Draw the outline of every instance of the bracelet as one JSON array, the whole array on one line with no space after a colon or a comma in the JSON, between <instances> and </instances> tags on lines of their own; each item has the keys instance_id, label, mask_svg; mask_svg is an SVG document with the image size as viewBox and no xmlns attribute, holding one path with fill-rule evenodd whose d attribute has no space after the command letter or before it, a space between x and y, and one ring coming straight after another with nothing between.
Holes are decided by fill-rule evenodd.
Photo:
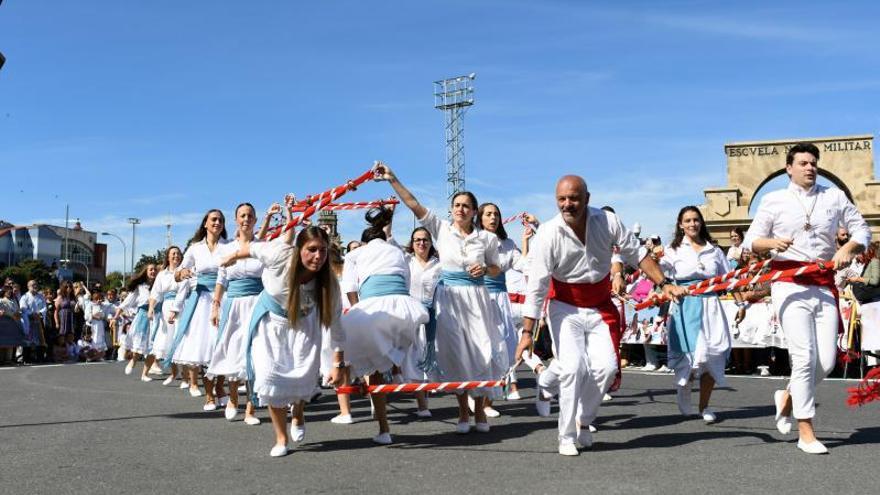
<instances>
[{"instance_id":1,"label":"bracelet","mask_svg":"<svg viewBox=\"0 0 880 495\"><path fill-rule=\"evenodd\" d=\"M524 334L528 333L527 334L531 335L533 334L533 330L531 329L523 329L522 332Z\"/></svg>"}]
</instances>

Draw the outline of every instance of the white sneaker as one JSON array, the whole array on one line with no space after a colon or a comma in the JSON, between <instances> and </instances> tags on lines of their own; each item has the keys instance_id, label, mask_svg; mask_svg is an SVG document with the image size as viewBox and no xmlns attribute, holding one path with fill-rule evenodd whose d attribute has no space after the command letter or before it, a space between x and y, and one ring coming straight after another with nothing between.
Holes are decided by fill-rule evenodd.
<instances>
[{"instance_id":1,"label":"white sneaker","mask_svg":"<svg viewBox=\"0 0 880 495\"><path fill-rule=\"evenodd\" d=\"M540 400L540 395L541 393L539 389L537 397L536 398L535 405L538 416L543 417L549 417L551 413L551 400Z\"/></svg>"},{"instance_id":2,"label":"white sneaker","mask_svg":"<svg viewBox=\"0 0 880 495\"><path fill-rule=\"evenodd\" d=\"M682 415L687 416L692 415L693 411L691 400L691 394L690 383L687 386L683 387L676 386L676 398L678 407Z\"/></svg>"},{"instance_id":3,"label":"white sneaker","mask_svg":"<svg viewBox=\"0 0 880 495\"><path fill-rule=\"evenodd\" d=\"M227 421L234 421L238 413L238 409L234 404L228 403L225 408L224 414Z\"/></svg>"},{"instance_id":4,"label":"white sneaker","mask_svg":"<svg viewBox=\"0 0 880 495\"><path fill-rule=\"evenodd\" d=\"M163 386L170 386L172 385L174 381L174 377L172 376L170 376L166 378L162 383Z\"/></svg>"},{"instance_id":5,"label":"white sneaker","mask_svg":"<svg viewBox=\"0 0 880 495\"><path fill-rule=\"evenodd\" d=\"M199 397L203 395L203 394L199 388L195 388L189 387L189 392L192 397Z\"/></svg>"},{"instance_id":6,"label":"white sneaker","mask_svg":"<svg viewBox=\"0 0 880 495\"><path fill-rule=\"evenodd\" d=\"M154 362L149 371L147 372L150 374L159 375L163 375L164 373L162 369Z\"/></svg>"},{"instance_id":7,"label":"white sneaker","mask_svg":"<svg viewBox=\"0 0 880 495\"><path fill-rule=\"evenodd\" d=\"M656 365L652 364L648 363L650 364L647 364L640 369L643 371L647 371L651 372L653 371L657 371L658 367Z\"/></svg>"},{"instance_id":8,"label":"white sneaker","mask_svg":"<svg viewBox=\"0 0 880 495\"><path fill-rule=\"evenodd\" d=\"M468 434L470 431L470 426L469 422L463 421L457 423L456 428L456 433L459 434Z\"/></svg>"},{"instance_id":9,"label":"white sneaker","mask_svg":"<svg viewBox=\"0 0 880 495\"><path fill-rule=\"evenodd\" d=\"M665 365L663 365L655 371L662 373L671 373L674 371Z\"/></svg>"},{"instance_id":10,"label":"white sneaker","mask_svg":"<svg viewBox=\"0 0 880 495\"><path fill-rule=\"evenodd\" d=\"M807 443L799 439L797 446L800 450L806 453L813 454L827 454L828 452L827 448L819 441L817 440Z\"/></svg>"},{"instance_id":11,"label":"white sneaker","mask_svg":"<svg viewBox=\"0 0 880 495\"><path fill-rule=\"evenodd\" d=\"M208 412L215 411L218 407L215 402L208 402L203 405L203 411Z\"/></svg>"},{"instance_id":12,"label":"white sneaker","mask_svg":"<svg viewBox=\"0 0 880 495\"><path fill-rule=\"evenodd\" d=\"M129 361L124 370L124 374L129 376L132 372L134 367L134 361Z\"/></svg>"},{"instance_id":13,"label":"white sneaker","mask_svg":"<svg viewBox=\"0 0 880 495\"><path fill-rule=\"evenodd\" d=\"M330 422L336 424L351 424L354 422L351 415L344 415L340 414L330 419Z\"/></svg>"},{"instance_id":14,"label":"white sneaker","mask_svg":"<svg viewBox=\"0 0 880 495\"><path fill-rule=\"evenodd\" d=\"M432 414L430 410L429 409L425 409L423 410L418 410L416 413L417 417L422 418L431 418Z\"/></svg>"},{"instance_id":15,"label":"white sneaker","mask_svg":"<svg viewBox=\"0 0 880 495\"><path fill-rule=\"evenodd\" d=\"M150 377L145 375L142 375L140 379L143 382L149 382L153 381L153 378Z\"/></svg>"},{"instance_id":16,"label":"white sneaker","mask_svg":"<svg viewBox=\"0 0 880 495\"><path fill-rule=\"evenodd\" d=\"M610 394L606 393L603 397L603 402L607 402L613 400L613 398Z\"/></svg>"},{"instance_id":17,"label":"white sneaker","mask_svg":"<svg viewBox=\"0 0 880 495\"><path fill-rule=\"evenodd\" d=\"M124 350L120 350L117 355L116 361L119 362L127 361L126 360L125 356L125 352Z\"/></svg>"},{"instance_id":18,"label":"white sneaker","mask_svg":"<svg viewBox=\"0 0 880 495\"><path fill-rule=\"evenodd\" d=\"M707 407L701 413L703 420L706 424L710 424L715 423L717 419L716 415L713 410Z\"/></svg>"},{"instance_id":19,"label":"white sneaker","mask_svg":"<svg viewBox=\"0 0 880 495\"><path fill-rule=\"evenodd\" d=\"M291 424L290 429L291 440L296 443L299 443L303 441L305 437L305 425L297 425Z\"/></svg>"},{"instance_id":20,"label":"white sneaker","mask_svg":"<svg viewBox=\"0 0 880 495\"><path fill-rule=\"evenodd\" d=\"M590 433L594 433L597 432L597 428L595 425L591 424L587 426L589 427L588 428Z\"/></svg>"},{"instance_id":21,"label":"white sneaker","mask_svg":"<svg viewBox=\"0 0 880 495\"><path fill-rule=\"evenodd\" d=\"M758 366L759 372L759 376L764 377L771 376L771 374L769 370L769 366L763 365L762 366Z\"/></svg>"},{"instance_id":22,"label":"white sneaker","mask_svg":"<svg viewBox=\"0 0 880 495\"><path fill-rule=\"evenodd\" d=\"M501 416L501 413L495 409L491 407L486 407L484 408L484 412L488 418L496 418Z\"/></svg>"},{"instance_id":23,"label":"white sneaker","mask_svg":"<svg viewBox=\"0 0 880 495\"><path fill-rule=\"evenodd\" d=\"M578 456L579 452L576 445L569 441L563 441L559 443L558 450L558 454L565 456Z\"/></svg>"},{"instance_id":24,"label":"white sneaker","mask_svg":"<svg viewBox=\"0 0 880 495\"><path fill-rule=\"evenodd\" d=\"M270 457L282 457L288 455L289 451L288 447L285 445L275 445L270 451Z\"/></svg>"},{"instance_id":25,"label":"white sneaker","mask_svg":"<svg viewBox=\"0 0 880 495\"><path fill-rule=\"evenodd\" d=\"M244 422L246 425L253 426L261 424L261 420L258 418L254 416L249 416L244 419Z\"/></svg>"},{"instance_id":26,"label":"white sneaker","mask_svg":"<svg viewBox=\"0 0 880 495\"><path fill-rule=\"evenodd\" d=\"M475 425L475 431L479 432L480 433L487 433L490 431L490 427L489 423L483 422L476 422Z\"/></svg>"},{"instance_id":27,"label":"white sneaker","mask_svg":"<svg viewBox=\"0 0 880 495\"><path fill-rule=\"evenodd\" d=\"M186 389L190 386L188 382L184 380L182 380L179 386L180 389Z\"/></svg>"},{"instance_id":28,"label":"white sneaker","mask_svg":"<svg viewBox=\"0 0 880 495\"><path fill-rule=\"evenodd\" d=\"M775 418L777 429L781 434L790 434L792 427L792 420L790 416L784 416L782 412L784 404L783 402L785 391L783 390L778 390L774 392L774 402L776 409L776 413Z\"/></svg>"},{"instance_id":29,"label":"white sneaker","mask_svg":"<svg viewBox=\"0 0 880 495\"><path fill-rule=\"evenodd\" d=\"M588 449L592 447L593 443L592 435L589 428L580 428L577 437L577 441L583 448Z\"/></svg>"},{"instance_id":30,"label":"white sneaker","mask_svg":"<svg viewBox=\"0 0 880 495\"><path fill-rule=\"evenodd\" d=\"M388 445L392 443L392 439L389 432L384 432L377 435L373 437L372 441L377 444L382 445Z\"/></svg>"},{"instance_id":31,"label":"white sneaker","mask_svg":"<svg viewBox=\"0 0 880 495\"><path fill-rule=\"evenodd\" d=\"M509 393L506 398L508 400L514 401L515 400L521 400L521 396L518 390Z\"/></svg>"}]
</instances>

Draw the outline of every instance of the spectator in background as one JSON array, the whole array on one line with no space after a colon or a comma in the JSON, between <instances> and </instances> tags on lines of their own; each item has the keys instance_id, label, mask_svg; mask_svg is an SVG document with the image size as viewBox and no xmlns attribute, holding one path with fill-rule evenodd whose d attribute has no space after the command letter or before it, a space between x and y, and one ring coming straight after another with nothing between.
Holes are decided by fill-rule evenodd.
<instances>
[{"instance_id":1,"label":"spectator in background","mask_svg":"<svg viewBox=\"0 0 880 495\"><path fill-rule=\"evenodd\" d=\"M734 227L730 232L731 245L727 252L726 257L731 269L734 270L741 266L740 262L743 250L741 246L744 237L744 233L740 227Z\"/></svg>"},{"instance_id":2,"label":"spectator in background","mask_svg":"<svg viewBox=\"0 0 880 495\"><path fill-rule=\"evenodd\" d=\"M22 321L26 332L25 347L23 351L23 358L25 362L44 362L46 357L46 343L43 325L47 309L45 299L39 291L37 280L29 280L28 285L28 290L19 300L19 304L22 314Z\"/></svg>"},{"instance_id":3,"label":"spectator in background","mask_svg":"<svg viewBox=\"0 0 880 495\"><path fill-rule=\"evenodd\" d=\"M74 282L73 287L74 302L75 302L73 315L74 321L73 329L77 340L81 337L84 327L89 325L89 322L85 315L85 311L90 299L90 294L88 289L84 283L80 282Z\"/></svg>"},{"instance_id":4,"label":"spectator in background","mask_svg":"<svg viewBox=\"0 0 880 495\"><path fill-rule=\"evenodd\" d=\"M75 303L70 282L64 280L59 287L55 301L55 325L58 330L58 335L65 335L73 332L74 323L73 314Z\"/></svg>"},{"instance_id":5,"label":"spectator in background","mask_svg":"<svg viewBox=\"0 0 880 495\"><path fill-rule=\"evenodd\" d=\"M838 249L847 243L850 239L850 235L847 229L842 226L838 228L836 236L836 244Z\"/></svg>"},{"instance_id":6,"label":"spectator in background","mask_svg":"<svg viewBox=\"0 0 880 495\"><path fill-rule=\"evenodd\" d=\"M17 301L14 297L14 293L13 284L5 284L0 291L0 364L9 364L13 361L15 348L22 344L23 334L23 329L20 322L21 314Z\"/></svg>"},{"instance_id":7,"label":"spectator in background","mask_svg":"<svg viewBox=\"0 0 880 495\"><path fill-rule=\"evenodd\" d=\"M43 320L44 336L46 344L46 362L53 362L54 360L52 349L57 335L58 335L58 329L56 325L55 312L55 298L50 288L45 288L42 295L46 305L46 310L43 314Z\"/></svg>"}]
</instances>

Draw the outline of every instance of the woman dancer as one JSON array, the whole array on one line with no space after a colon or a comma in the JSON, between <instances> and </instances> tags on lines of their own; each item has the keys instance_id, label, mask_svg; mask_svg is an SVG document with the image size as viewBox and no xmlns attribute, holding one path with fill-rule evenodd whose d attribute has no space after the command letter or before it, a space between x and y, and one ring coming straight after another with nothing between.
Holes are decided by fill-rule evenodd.
<instances>
[{"instance_id":1,"label":"woman dancer","mask_svg":"<svg viewBox=\"0 0 880 495\"><path fill-rule=\"evenodd\" d=\"M440 255L441 281L435 295L435 308L437 327L437 361L444 379L452 381L483 380L498 380L508 372L507 347L497 330L499 325L497 311L484 285L483 275L496 276L500 274L497 237L493 234L476 229L474 222L478 203L472 193L460 192L454 195L451 202L452 222L439 219L434 213L422 206L386 165L379 163L375 169L376 178L387 180L400 198L432 235ZM475 427L478 432L489 432L489 427L484 409L484 398L492 393L486 389L474 389L470 392L475 398ZM470 414L468 404L468 391L458 395L459 417L456 432L462 434L470 432Z\"/></svg>"},{"instance_id":2,"label":"woman dancer","mask_svg":"<svg viewBox=\"0 0 880 495\"><path fill-rule=\"evenodd\" d=\"M197 379L200 369L210 362L214 343L216 339L216 328L211 323L210 317L214 290L217 278L218 262L217 252L219 246L226 243L225 217L219 209L212 209L207 212L184 254L182 263L175 276L178 282L194 278L196 283L188 293L179 289L175 302L175 310L168 321L177 322L174 341L169 352L172 362L189 367L190 383L190 394L194 397L200 396ZM215 398L214 381L205 375L203 379L206 398L203 410L212 411L217 409L217 402ZM222 390L222 384L218 378L218 388Z\"/></svg>"},{"instance_id":3,"label":"woman dancer","mask_svg":"<svg viewBox=\"0 0 880 495\"><path fill-rule=\"evenodd\" d=\"M428 314L422 303L409 295L409 267L403 254L399 248L387 242L386 227L390 225L394 210L379 207L366 213L366 220L371 226L363 231L361 238L362 247L348 255L344 268L342 286L352 306L340 320L346 336L346 348L353 375L364 376L369 386L383 383L383 374L401 366L407 353L416 341L418 328L429 320ZM387 417L386 395L371 395L375 417L379 424L379 434L372 439L376 443L386 445L392 443ZM415 376L414 370L405 370L404 375Z\"/></svg>"},{"instance_id":4,"label":"woman dancer","mask_svg":"<svg viewBox=\"0 0 880 495\"><path fill-rule=\"evenodd\" d=\"M319 227L306 227L297 237L295 245L291 245L293 229L275 241L240 246L238 251L223 260L223 265L229 266L237 260L248 257L256 258L263 263L262 281L265 288L259 298L249 325L247 356L248 379L253 385L254 394L263 402L268 404L276 439L275 445L270 451L270 456L279 457L288 454L287 412L289 404L299 404L309 400L314 390L315 378L319 370L323 326L329 328L335 354L330 376L332 385L341 385L341 369L345 366L342 348L344 336L339 324L340 308L339 286L327 262L330 241L326 232ZM291 424L292 434L301 438L298 426L303 427L301 407L297 407L298 425Z\"/></svg>"},{"instance_id":5,"label":"woman dancer","mask_svg":"<svg viewBox=\"0 0 880 495\"><path fill-rule=\"evenodd\" d=\"M259 295L263 289L261 278L263 266L259 260L252 258L243 258L228 267L220 266L212 302L211 321L218 330L211 363L206 372L209 377L225 376L229 382L229 400L225 409L225 416L228 421L233 421L237 417L239 401L238 390L239 382L246 378L245 359L245 348L248 325ZM254 229L256 222L256 211L250 203L242 203L235 208L235 220L237 227L236 239L218 248L218 257L223 260L230 254L237 252L241 247L255 244ZM250 425L260 424L259 419L254 416L254 405L247 401L244 423ZM276 206L280 209L280 205L273 205L269 217Z\"/></svg>"},{"instance_id":6,"label":"woman dancer","mask_svg":"<svg viewBox=\"0 0 880 495\"><path fill-rule=\"evenodd\" d=\"M716 384L724 386L726 382L724 372L731 345L728 323L717 294L685 297L681 303L675 303L670 311L668 325L669 345L668 356L669 366L674 369L678 406L682 414L688 416L692 414L691 397L691 380L697 376L700 380L699 411L706 423L716 422L716 415L709 406L710 397ZM700 211L695 206L685 206L678 214L674 239L666 249L660 264L664 271L681 285L689 285L730 271L725 254L713 244Z\"/></svg>"},{"instance_id":7,"label":"woman dancer","mask_svg":"<svg viewBox=\"0 0 880 495\"><path fill-rule=\"evenodd\" d=\"M103 293L98 289L91 292L91 302L87 305L85 314L92 332L92 341L91 346L94 351L99 353L103 356L108 347L106 341L105 331L106 329L106 321L109 315L104 312Z\"/></svg>"},{"instance_id":8,"label":"woman dancer","mask_svg":"<svg viewBox=\"0 0 880 495\"><path fill-rule=\"evenodd\" d=\"M155 359L163 360L169 357L169 351L174 337L175 325L168 320L173 310L173 305L180 284L175 281L174 275L182 260L182 253L179 247L172 246L165 250L166 267L158 274L151 290L148 313L151 321L157 321L157 328L153 337L152 353ZM170 386L178 374L177 364L172 364L169 376L163 381L162 386ZM157 305L159 309L158 316L156 312Z\"/></svg>"},{"instance_id":9,"label":"woman dancer","mask_svg":"<svg viewBox=\"0 0 880 495\"><path fill-rule=\"evenodd\" d=\"M131 337L131 356L125 368L125 375L132 374L135 362L147 355L140 381L147 382L153 381L148 375L148 371L154 362L152 356L148 355L151 320L148 315L150 291L157 274L156 264L149 263L125 285L129 294L117 309L113 319L118 318L125 310L136 311L136 313L129 330Z\"/></svg>"}]
</instances>

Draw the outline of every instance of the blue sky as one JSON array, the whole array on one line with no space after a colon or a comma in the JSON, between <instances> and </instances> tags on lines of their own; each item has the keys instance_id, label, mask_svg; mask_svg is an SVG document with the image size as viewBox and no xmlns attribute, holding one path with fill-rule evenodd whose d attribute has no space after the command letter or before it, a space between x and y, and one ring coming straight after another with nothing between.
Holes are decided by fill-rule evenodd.
<instances>
[{"instance_id":1,"label":"blue sky","mask_svg":"<svg viewBox=\"0 0 880 495\"><path fill-rule=\"evenodd\" d=\"M9 60L0 72L0 165L5 185L0 218L18 224L62 221L65 203L88 230L107 230L130 238L129 216L141 217L137 251L152 251L164 245L166 216L172 216L174 243L184 243L208 207L230 210L241 201L251 201L261 210L287 193L313 194L362 173L376 159L386 160L427 205L445 208L443 113L433 108L432 81L475 71L476 103L465 118L467 184L481 200L499 203L505 216L527 209L546 219L554 213L553 186L559 175L575 172L588 178L594 205L612 204L628 226L639 221L647 231L668 235L680 206L703 203L703 188L725 185L724 142L874 133L880 128L877 94L880 89L880 36L876 27L880 6L876 1L810 5L804 2L612 2L538 1L350 2L105 1L47 2L8 0L0 7L0 48ZM389 186L368 183L346 199L366 200L389 196ZM362 216L344 212L340 224L346 237L360 235ZM121 268L120 244L108 239L111 269ZM413 220L408 212L399 216L396 235L407 236Z\"/></svg>"}]
</instances>

